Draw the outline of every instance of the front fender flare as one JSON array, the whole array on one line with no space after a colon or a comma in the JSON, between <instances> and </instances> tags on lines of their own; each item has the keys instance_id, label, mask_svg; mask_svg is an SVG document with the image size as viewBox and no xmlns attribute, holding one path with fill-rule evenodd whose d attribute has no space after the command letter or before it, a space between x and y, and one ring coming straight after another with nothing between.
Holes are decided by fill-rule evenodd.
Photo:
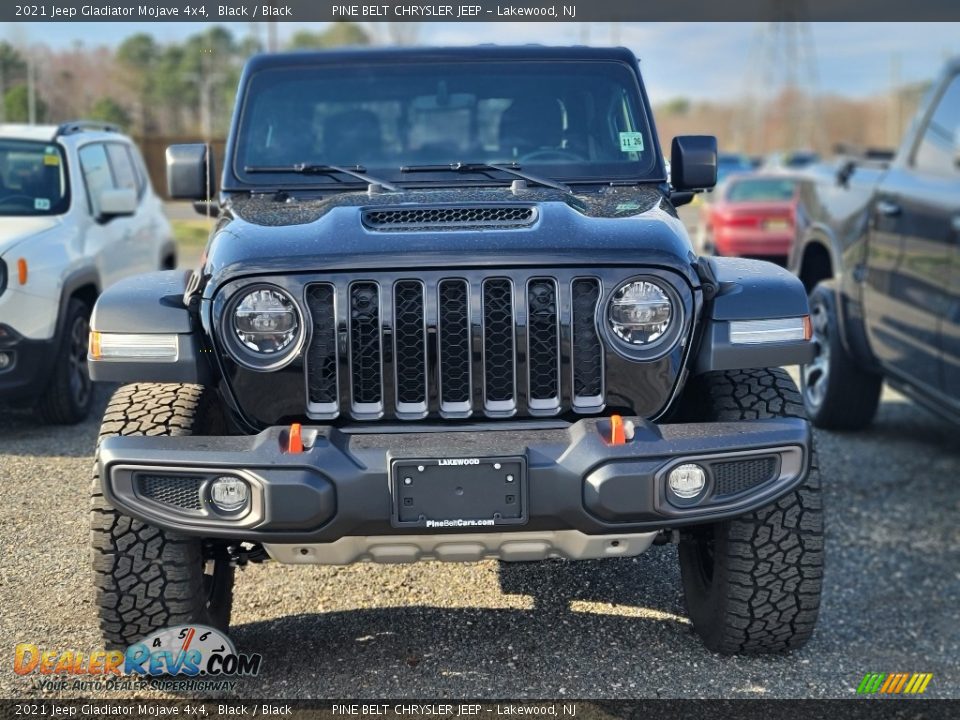
<instances>
[{"instance_id":1,"label":"front fender flare","mask_svg":"<svg viewBox=\"0 0 960 720\"><path fill-rule=\"evenodd\" d=\"M807 295L800 280L783 268L767 262L737 258L707 258L706 263L716 285L716 294L708 303L704 313L705 324L693 369L695 375L713 371L773 367L808 363L813 359L814 347L810 340L748 344L735 344L730 341L731 322L738 321L803 318L809 315Z\"/></svg>"},{"instance_id":2,"label":"front fender flare","mask_svg":"<svg viewBox=\"0 0 960 720\"><path fill-rule=\"evenodd\" d=\"M176 361L165 361L124 359L100 360L91 357L87 360L92 380L127 383L132 382L175 382L209 384L214 376L208 357L207 345L202 341L202 332L184 302L184 295L190 276L189 271L171 270L150 273L129 278L110 287L100 295L91 318L91 331L103 333L150 335L173 335L177 336L178 350Z\"/></svg>"}]
</instances>

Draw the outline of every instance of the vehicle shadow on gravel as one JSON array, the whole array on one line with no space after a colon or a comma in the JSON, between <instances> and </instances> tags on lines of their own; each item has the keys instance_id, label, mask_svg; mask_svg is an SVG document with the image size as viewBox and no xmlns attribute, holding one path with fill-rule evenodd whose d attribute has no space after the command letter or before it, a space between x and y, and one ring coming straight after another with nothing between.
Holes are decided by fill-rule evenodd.
<instances>
[{"instance_id":1,"label":"vehicle shadow on gravel","mask_svg":"<svg viewBox=\"0 0 960 720\"><path fill-rule=\"evenodd\" d=\"M561 686L569 697L615 694L628 696L639 691L624 680L621 691L597 685L592 673L615 669L617 675L648 647L670 648L666 656L684 653L706 654L685 618L675 552L667 549L633 559L575 562L500 563L497 575L502 592L533 605L530 609L436 607L423 604L294 615L234 626L230 632L241 652L259 652L264 656L261 677L244 681L238 689L241 695L264 696L295 692L318 693L320 697L441 697L448 695L500 697L557 695ZM438 575L445 575L445 565L436 564ZM470 587L462 587L463 597L469 599ZM306 681L306 676L322 678L322 682ZM305 668L304 657L312 658Z\"/></svg>"},{"instance_id":2,"label":"vehicle shadow on gravel","mask_svg":"<svg viewBox=\"0 0 960 720\"><path fill-rule=\"evenodd\" d=\"M49 425L41 421L30 407L18 407L0 404L0 454L40 457L93 457L97 437L102 416L116 385L107 383L98 383L95 387L94 403L86 420L76 425L65 426Z\"/></svg>"}]
</instances>

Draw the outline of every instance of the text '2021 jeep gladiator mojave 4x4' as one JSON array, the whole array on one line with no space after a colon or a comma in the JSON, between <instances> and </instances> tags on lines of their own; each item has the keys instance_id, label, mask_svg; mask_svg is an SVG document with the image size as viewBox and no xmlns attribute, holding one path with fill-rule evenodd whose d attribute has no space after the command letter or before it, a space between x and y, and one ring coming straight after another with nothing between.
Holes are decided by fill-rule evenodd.
<instances>
[{"instance_id":1,"label":"text '2021 jeep gladiator mojave 4x4'","mask_svg":"<svg viewBox=\"0 0 960 720\"><path fill-rule=\"evenodd\" d=\"M673 207L716 182L716 140L707 136L673 140L671 188L636 58L626 49L483 48L347 51L254 57L242 75L216 208L220 216L199 270L145 275L104 292L93 314L90 363L93 378L129 383L117 391L104 417L93 494L93 543L102 631L109 645L125 645L161 627L193 622L227 627L236 565L251 561L325 563L619 558L637 555L655 543L677 542L691 621L709 648L723 652L780 651L799 646L810 636L818 613L823 558L820 480L800 396L782 366L812 359L806 292L797 278L769 263L696 256ZM171 195L204 202L212 184L208 151L202 146L171 146L167 160Z\"/></svg>"}]
</instances>

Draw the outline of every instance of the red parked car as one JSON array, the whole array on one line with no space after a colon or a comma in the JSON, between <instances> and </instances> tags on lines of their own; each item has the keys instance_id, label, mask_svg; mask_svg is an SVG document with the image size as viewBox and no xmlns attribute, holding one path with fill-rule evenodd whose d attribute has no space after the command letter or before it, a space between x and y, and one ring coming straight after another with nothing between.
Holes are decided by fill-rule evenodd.
<instances>
[{"instance_id":1,"label":"red parked car","mask_svg":"<svg viewBox=\"0 0 960 720\"><path fill-rule=\"evenodd\" d=\"M714 193L713 202L704 207L703 225L705 229L704 245L706 250L722 256L735 256L761 258L784 264L794 243L797 211L797 184L792 178L751 174L733 177Z\"/></svg>"}]
</instances>

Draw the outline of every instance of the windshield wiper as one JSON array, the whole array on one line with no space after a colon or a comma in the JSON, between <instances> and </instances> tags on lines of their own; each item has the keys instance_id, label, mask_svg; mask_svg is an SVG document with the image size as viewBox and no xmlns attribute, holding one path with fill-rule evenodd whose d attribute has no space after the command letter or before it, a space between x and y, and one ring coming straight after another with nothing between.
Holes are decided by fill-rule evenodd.
<instances>
[{"instance_id":1,"label":"windshield wiper","mask_svg":"<svg viewBox=\"0 0 960 720\"><path fill-rule=\"evenodd\" d=\"M359 165L350 168L336 165L320 164L297 163L292 165L276 166L246 166L243 170L247 173L272 173L276 174L291 173L310 175L333 175L337 173L347 175L372 185L378 185L390 191L398 191L398 187L389 182L375 178L366 174L366 168Z\"/></svg>"},{"instance_id":2,"label":"windshield wiper","mask_svg":"<svg viewBox=\"0 0 960 720\"><path fill-rule=\"evenodd\" d=\"M572 193L569 187L563 183L549 178L545 178L521 171L521 166L515 162L506 165L493 163L479 162L455 162L447 164L417 165L405 166L400 168L400 173L435 172L486 173L490 171L500 171L514 176L535 184L553 188L568 193Z\"/></svg>"}]
</instances>

